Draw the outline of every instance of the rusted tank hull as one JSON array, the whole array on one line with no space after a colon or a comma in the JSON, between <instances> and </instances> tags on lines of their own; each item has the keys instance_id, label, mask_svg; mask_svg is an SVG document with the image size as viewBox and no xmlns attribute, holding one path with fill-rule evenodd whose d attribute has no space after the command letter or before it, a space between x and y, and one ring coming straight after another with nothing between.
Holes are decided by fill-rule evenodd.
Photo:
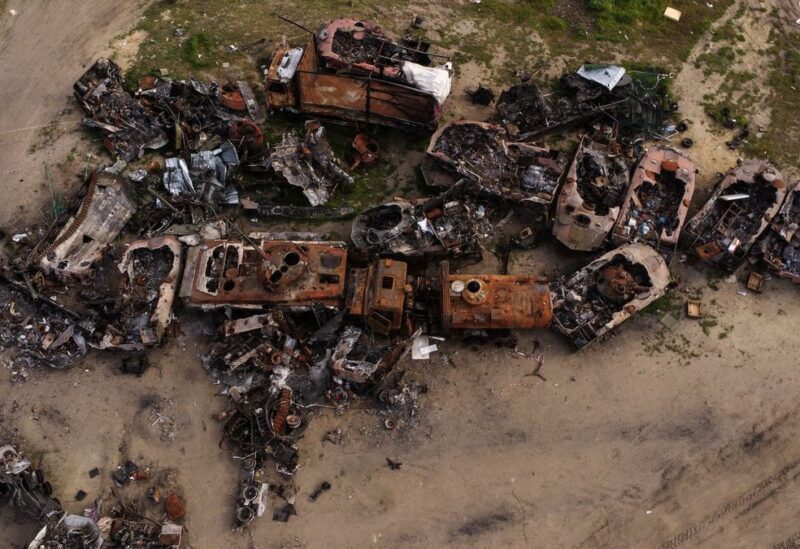
<instances>
[{"instance_id":1,"label":"rusted tank hull","mask_svg":"<svg viewBox=\"0 0 800 549\"><path fill-rule=\"evenodd\" d=\"M469 275L449 274L449 263L445 261L441 264L442 291L442 326L445 331L454 330L479 330L544 328L550 325L552 318L552 310L550 294L545 281L534 277L510 275Z\"/></svg>"},{"instance_id":2,"label":"rusted tank hull","mask_svg":"<svg viewBox=\"0 0 800 549\"><path fill-rule=\"evenodd\" d=\"M628 244L605 254L577 272L551 284L553 307L553 327L572 342L578 348L583 348L609 332L639 311L663 295L669 287L671 279L666 261L655 249L643 244Z\"/></svg>"},{"instance_id":3,"label":"rusted tank hull","mask_svg":"<svg viewBox=\"0 0 800 549\"><path fill-rule=\"evenodd\" d=\"M200 245L187 262L181 293L192 306L209 306L308 305L313 303L340 307L344 296L347 252L344 242L268 241L261 242L258 249L244 241L207 241Z\"/></svg>"}]
</instances>

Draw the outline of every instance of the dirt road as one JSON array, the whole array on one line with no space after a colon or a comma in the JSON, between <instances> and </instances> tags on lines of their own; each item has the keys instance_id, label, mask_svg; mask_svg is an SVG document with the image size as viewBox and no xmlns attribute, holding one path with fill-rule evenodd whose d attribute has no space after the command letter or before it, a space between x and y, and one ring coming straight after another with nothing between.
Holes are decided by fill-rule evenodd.
<instances>
[{"instance_id":1,"label":"dirt road","mask_svg":"<svg viewBox=\"0 0 800 549\"><path fill-rule=\"evenodd\" d=\"M48 164L53 173L56 190L71 181L63 179L58 167L78 143L81 133L81 112L70 110L68 98L72 95L72 84L99 55L108 55L112 39L126 32L135 22L148 0L134 0L122 2L103 0L89 2L81 0L9 0L0 20L0 105L0 194L14 199L0 201L0 218L4 225L15 219L40 221L42 210L50 195L45 179L44 163ZM8 13L13 9L16 15Z\"/></svg>"},{"instance_id":2,"label":"dirt road","mask_svg":"<svg viewBox=\"0 0 800 549\"><path fill-rule=\"evenodd\" d=\"M447 341L431 361L411 364L409 373L428 384L418 426L388 431L370 410L352 408L341 417L321 407L300 444L298 515L285 524L261 518L248 534L230 532L237 467L229 452L218 447L222 432L213 416L227 407L198 360L210 329L201 317L186 319L176 340L151 355L152 368L140 378L122 375L115 354L97 354L71 371L38 371L29 382L12 386L7 370L0 371L0 423L16 431L49 476L67 510L80 513L87 503L111 489L110 471L124 458L176 470L188 503L188 538L193 548L241 547L496 546L566 547L753 547L800 541L800 452L796 443L799 423L796 319L800 317L797 289L782 281L769 281L764 294L739 295L742 282L720 282L714 291L703 273L679 262L679 296L692 287L718 323L706 333L698 322L683 320L671 331L661 327L658 316L641 314L605 343L576 354L559 338L545 331L520 333L520 352L531 352L537 339L544 352L543 380L529 375L536 362L505 349L473 348ZM136 19L136 3L11 0L18 16L3 15L0 43L1 165L4 172L0 221L5 227L18 215L18 206L43 203L39 165L59 162L78 135L68 135L30 156L27 151L42 135L32 130L8 132L17 128L79 120L77 112L59 117L76 76ZM0 515L0 537L4 546L23 547L36 529L30 522L5 510ZM551 273L563 249L550 245L515 257L513 270ZM323 480L333 487L312 504L306 497ZM339 428L345 434L341 445L323 442L324 433ZM169 426L153 420L154 406L171 419ZM387 468L387 456L404 462L399 471ZM83 503L73 499L79 488L89 494ZM100 467L99 477L90 480L88 470Z\"/></svg>"}]
</instances>

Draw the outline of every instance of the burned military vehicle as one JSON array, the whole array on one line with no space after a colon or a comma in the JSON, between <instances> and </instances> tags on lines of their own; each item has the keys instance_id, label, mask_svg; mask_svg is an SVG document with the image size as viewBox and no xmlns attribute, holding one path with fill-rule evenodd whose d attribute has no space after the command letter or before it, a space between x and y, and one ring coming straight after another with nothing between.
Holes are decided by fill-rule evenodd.
<instances>
[{"instance_id":1,"label":"burned military vehicle","mask_svg":"<svg viewBox=\"0 0 800 549\"><path fill-rule=\"evenodd\" d=\"M366 20L338 19L322 25L305 47L290 47L284 40L277 43L266 73L266 87L268 104L271 109L298 111L312 116L414 129L434 130L438 123L442 105L449 94L452 80L451 67L445 56L433 54L427 42L409 37L393 37L374 22ZM433 66L434 57L443 62L442 66Z\"/></svg>"},{"instance_id":2,"label":"burned military vehicle","mask_svg":"<svg viewBox=\"0 0 800 549\"><path fill-rule=\"evenodd\" d=\"M413 202L398 198L393 201L364 211L354 219L351 232L351 238L356 247L373 253L403 257L407 259L445 257L479 262L482 256L480 242L482 236L491 232L485 208L465 200L453 199L443 196Z\"/></svg>"},{"instance_id":3,"label":"burned military vehicle","mask_svg":"<svg viewBox=\"0 0 800 549\"><path fill-rule=\"evenodd\" d=\"M687 224L681 240L685 248L705 262L733 272L742 262L757 239L767 228L782 206L787 192L787 186L778 170L766 161L749 159L727 172L717 185L712 195L703 207Z\"/></svg>"},{"instance_id":4,"label":"burned military vehicle","mask_svg":"<svg viewBox=\"0 0 800 549\"><path fill-rule=\"evenodd\" d=\"M571 249L579 251L591 251L599 248L603 245L617 218L629 183L629 169L622 155L614 151L612 147L597 143L583 136L558 197L552 232L559 241Z\"/></svg>"},{"instance_id":5,"label":"burned military vehicle","mask_svg":"<svg viewBox=\"0 0 800 549\"><path fill-rule=\"evenodd\" d=\"M256 242L249 240L206 241L188 251L180 293L189 305L204 308L270 305L286 305L301 306L315 303L340 307L344 295L347 253L346 244L339 242L298 241L267 241Z\"/></svg>"},{"instance_id":6,"label":"burned military vehicle","mask_svg":"<svg viewBox=\"0 0 800 549\"><path fill-rule=\"evenodd\" d=\"M136 211L136 204L120 181L109 175L94 171L77 191L68 206L50 227L47 233L32 250L27 259L27 265L37 267L47 274L53 274L60 279L89 279L92 275L92 268L104 251L113 242Z\"/></svg>"},{"instance_id":7,"label":"burned military vehicle","mask_svg":"<svg viewBox=\"0 0 800 549\"><path fill-rule=\"evenodd\" d=\"M160 343L172 319L172 308L178 285L184 250L177 238L170 236L159 236L151 239L132 242L127 248L118 266L119 272L124 276L121 284L101 289L114 298L110 313L114 315L98 347L102 349L142 350Z\"/></svg>"},{"instance_id":8,"label":"burned military vehicle","mask_svg":"<svg viewBox=\"0 0 800 549\"><path fill-rule=\"evenodd\" d=\"M13 504L16 508L34 519L41 520L50 513L60 509L60 503L52 496L53 488L50 482L46 479L43 471L34 467L33 463L25 455L10 444L0 445L0 507L9 503Z\"/></svg>"},{"instance_id":9,"label":"burned military vehicle","mask_svg":"<svg viewBox=\"0 0 800 549\"><path fill-rule=\"evenodd\" d=\"M582 348L599 338L663 295L670 285L670 273L666 262L660 254L648 245L636 243L624 245L605 254L577 272L551 283L553 310L553 327L560 333L565 336L578 348Z\"/></svg>"},{"instance_id":10,"label":"burned military vehicle","mask_svg":"<svg viewBox=\"0 0 800 549\"><path fill-rule=\"evenodd\" d=\"M665 120L678 106L670 102L668 88L662 83L669 75L650 72L628 71L621 66L609 65L585 64L574 72L565 73L552 91L545 91L532 81L514 85L501 93L496 103L496 113L488 120L503 126L516 140L529 141L548 133L572 127L590 128L595 124L613 126L619 142L629 146L639 137L649 138L658 135L662 130Z\"/></svg>"},{"instance_id":11,"label":"burned military vehicle","mask_svg":"<svg viewBox=\"0 0 800 549\"><path fill-rule=\"evenodd\" d=\"M800 190L798 181L788 194L785 202L778 214L774 219L765 238L758 243L754 250L764 261L770 270L780 277L789 279L795 283L800 283Z\"/></svg>"},{"instance_id":12,"label":"burned military vehicle","mask_svg":"<svg viewBox=\"0 0 800 549\"><path fill-rule=\"evenodd\" d=\"M450 189L460 181L464 192L475 197L497 201L519 212L530 225L540 228L549 222L549 213L565 168L566 161L560 152L528 144L509 141L505 130L499 126L482 122L468 121L455 121L444 125L432 136L422 171L428 186L440 189Z\"/></svg>"},{"instance_id":13,"label":"burned military vehicle","mask_svg":"<svg viewBox=\"0 0 800 549\"><path fill-rule=\"evenodd\" d=\"M449 272L449 262L443 261L441 265L441 326L444 333L451 330L476 331L541 328L548 327L551 322L551 300L546 281L536 277L525 275L504 275L454 274Z\"/></svg>"},{"instance_id":14,"label":"burned military vehicle","mask_svg":"<svg viewBox=\"0 0 800 549\"><path fill-rule=\"evenodd\" d=\"M664 255L669 260L677 246L679 237L695 187L695 165L689 158L670 148L653 148L641 159L632 177L630 186L618 218L613 228L611 239L615 245L638 242L648 244Z\"/></svg>"}]
</instances>

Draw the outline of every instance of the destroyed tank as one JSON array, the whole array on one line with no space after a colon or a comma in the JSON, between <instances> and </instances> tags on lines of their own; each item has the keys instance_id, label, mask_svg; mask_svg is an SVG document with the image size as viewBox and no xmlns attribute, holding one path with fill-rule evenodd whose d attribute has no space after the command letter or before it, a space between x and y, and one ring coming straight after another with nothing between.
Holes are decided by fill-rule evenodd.
<instances>
[{"instance_id":1,"label":"destroyed tank","mask_svg":"<svg viewBox=\"0 0 800 549\"><path fill-rule=\"evenodd\" d=\"M767 236L759 243L757 252L768 266L778 277L790 279L792 282L800 284L800 189L800 180L789 193L783 206L773 221Z\"/></svg>"},{"instance_id":2,"label":"destroyed tank","mask_svg":"<svg viewBox=\"0 0 800 549\"><path fill-rule=\"evenodd\" d=\"M595 142L583 136L558 197L552 232L556 239L569 248L578 251L590 251L598 249L603 245L617 218L630 180L628 168L623 158L614 152L612 148Z\"/></svg>"},{"instance_id":3,"label":"destroyed tank","mask_svg":"<svg viewBox=\"0 0 800 549\"><path fill-rule=\"evenodd\" d=\"M578 348L583 348L607 333L663 295L670 285L670 274L665 258L649 245L636 243L624 245L605 254L577 272L550 284L553 307L553 326L555 330L565 336Z\"/></svg>"},{"instance_id":4,"label":"destroyed tank","mask_svg":"<svg viewBox=\"0 0 800 549\"><path fill-rule=\"evenodd\" d=\"M703 261L730 272L734 271L744 260L754 243L777 215L786 197L787 187L780 172L767 161L750 159L729 170L718 183L712 195L700 211L688 222L681 239L684 247Z\"/></svg>"},{"instance_id":5,"label":"destroyed tank","mask_svg":"<svg viewBox=\"0 0 800 549\"><path fill-rule=\"evenodd\" d=\"M680 233L685 220L694 190L696 168L694 162L674 149L658 147L647 152L637 166L632 176L631 184L612 232L611 239L615 245L638 242L650 245L669 259L677 246Z\"/></svg>"}]
</instances>

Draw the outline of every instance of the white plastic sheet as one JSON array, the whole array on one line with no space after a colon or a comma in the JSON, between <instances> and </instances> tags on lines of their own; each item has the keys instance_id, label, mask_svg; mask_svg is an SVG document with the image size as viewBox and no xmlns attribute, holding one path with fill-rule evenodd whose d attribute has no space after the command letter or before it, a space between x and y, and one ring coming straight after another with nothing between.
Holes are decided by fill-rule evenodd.
<instances>
[{"instance_id":1,"label":"white plastic sheet","mask_svg":"<svg viewBox=\"0 0 800 549\"><path fill-rule=\"evenodd\" d=\"M442 105L450 93L452 82L452 63L449 62L439 67L427 67L411 62L404 62L402 68L404 74L408 82L419 89L430 93L434 96L439 104Z\"/></svg>"}]
</instances>

